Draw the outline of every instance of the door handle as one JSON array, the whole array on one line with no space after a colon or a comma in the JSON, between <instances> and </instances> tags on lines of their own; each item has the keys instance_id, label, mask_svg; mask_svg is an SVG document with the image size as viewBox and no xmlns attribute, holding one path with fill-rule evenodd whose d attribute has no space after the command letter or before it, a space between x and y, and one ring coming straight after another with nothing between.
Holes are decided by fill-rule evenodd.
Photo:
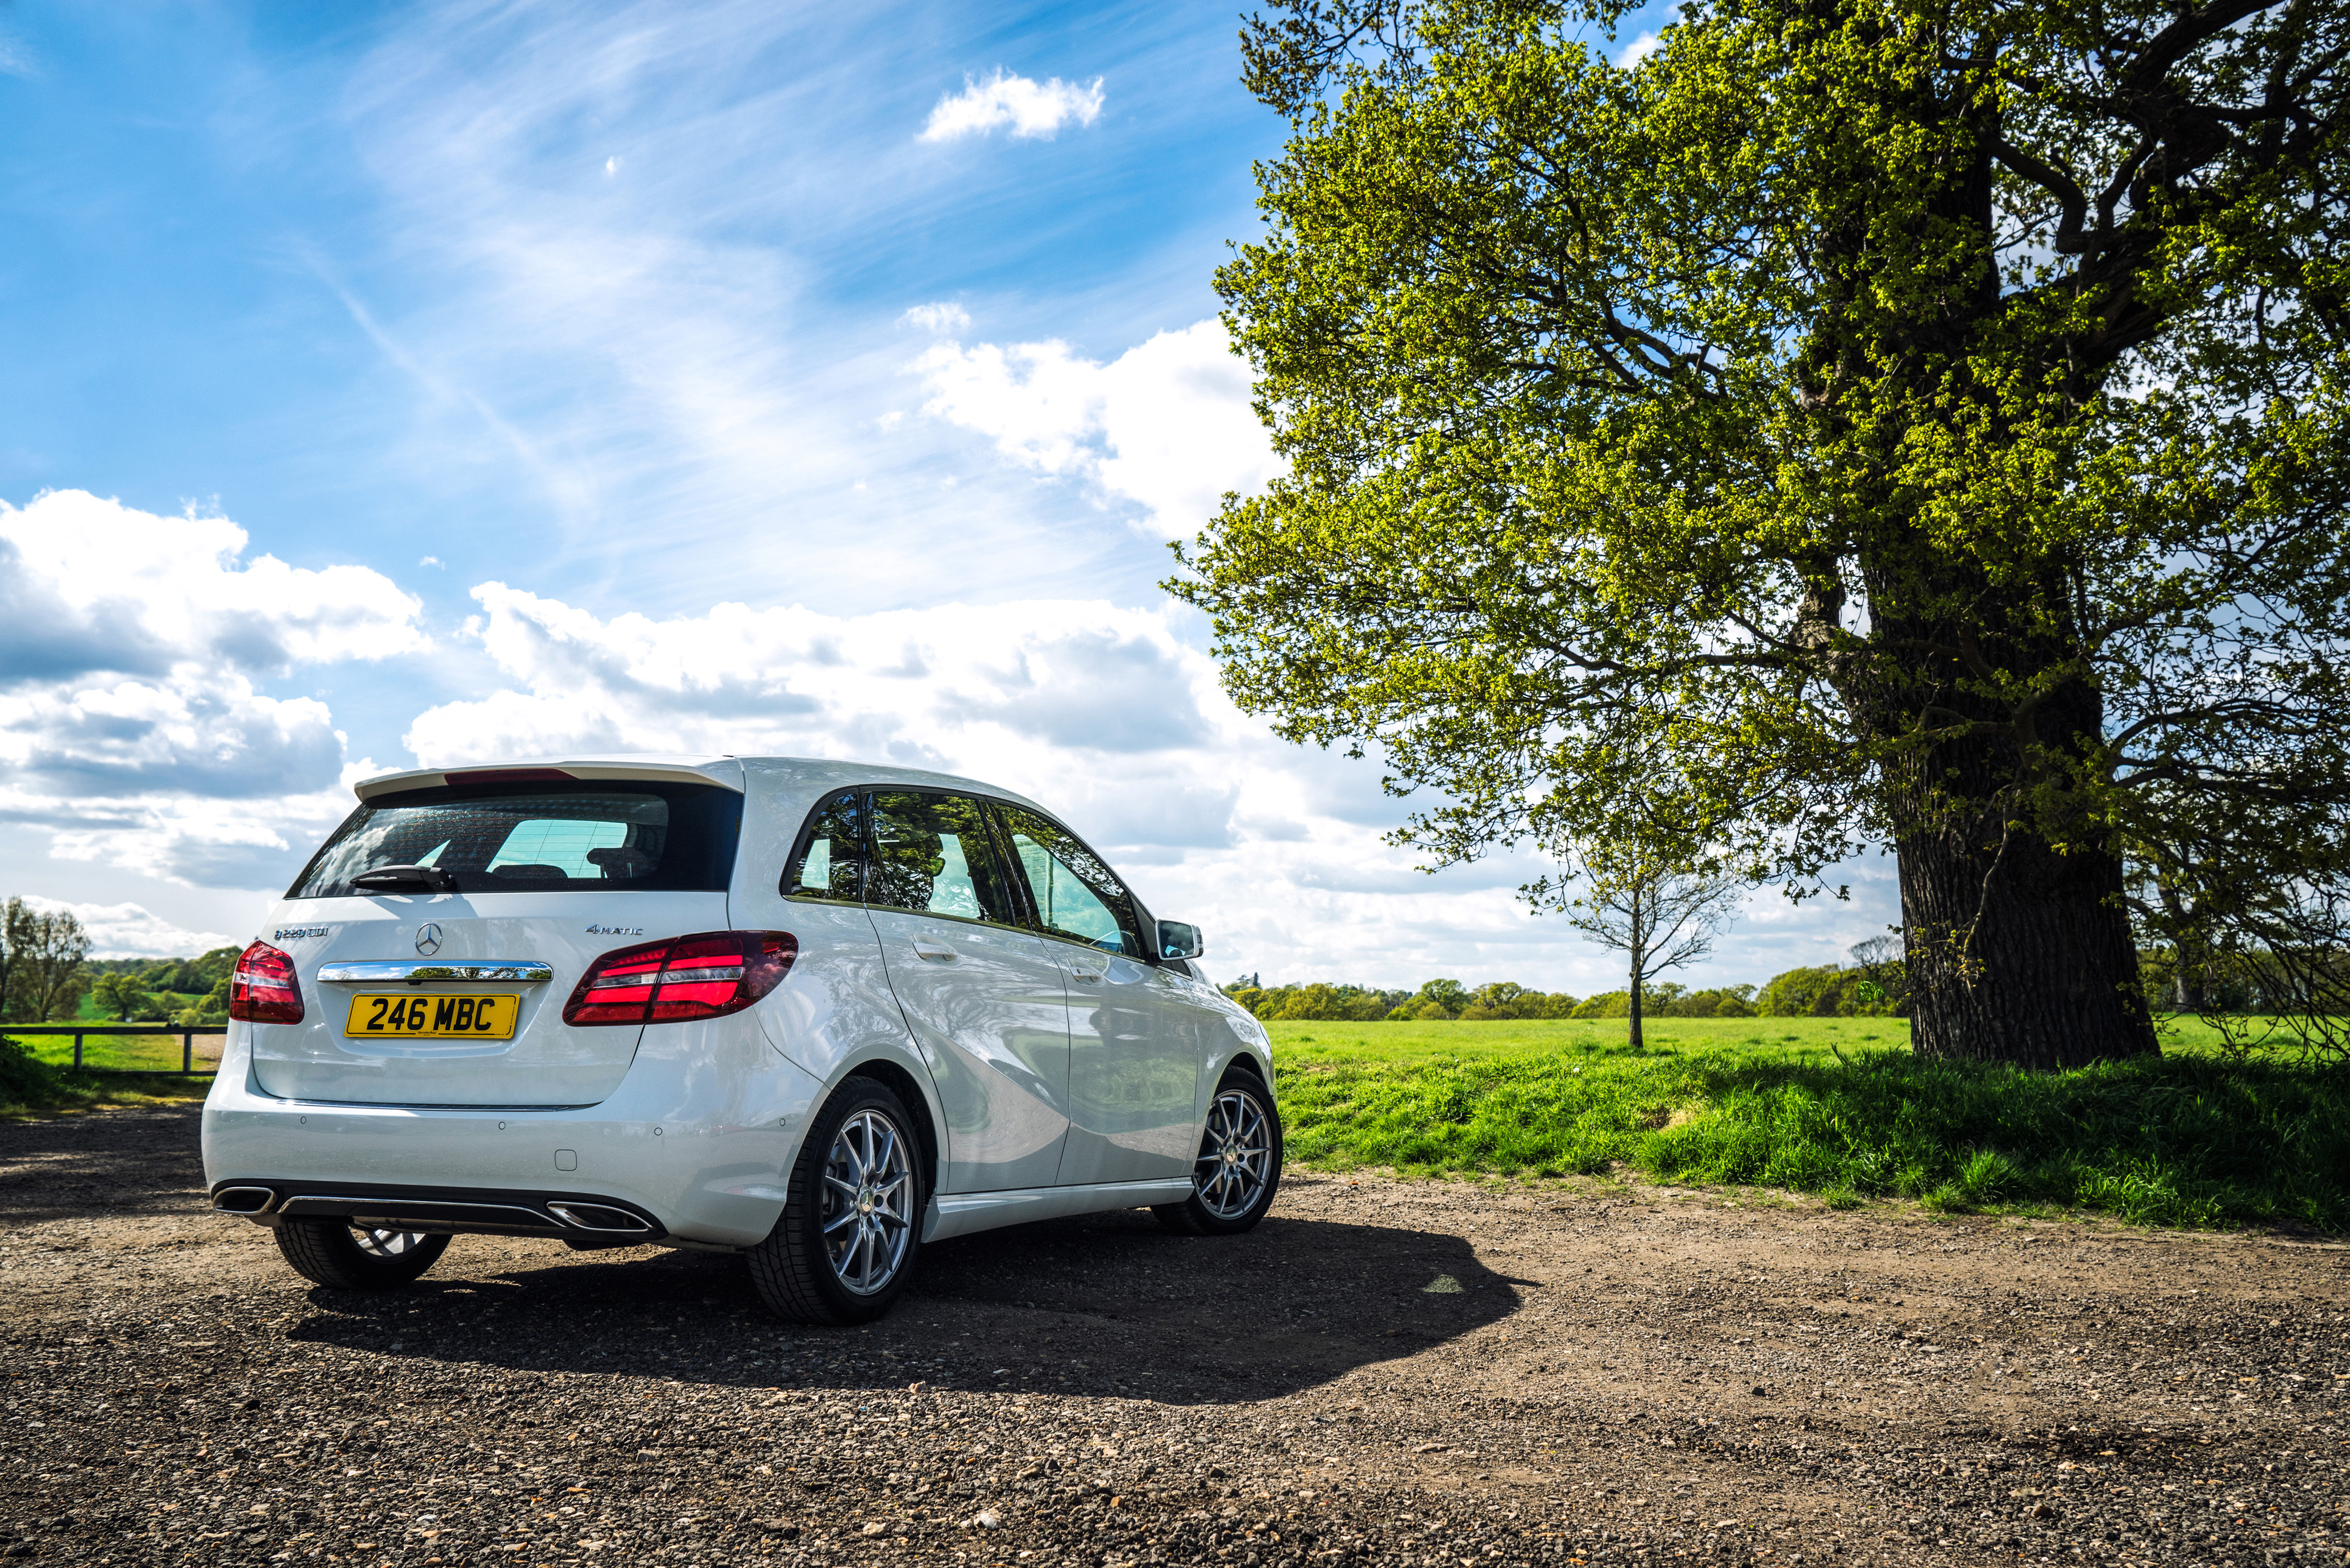
<instances>
[{"instance_id":1,"label":"door handle","mask_svg":"<svg viewBox=\"0 0 2350 1568\"><path fill-rule=\"evenodd\" d=\"M1090 971L1072 965L1071 971L1072 980L1078 982L1097 983L1103 980L1106 973L1106 969Z\"/></svg>"},{"instance_id":2,"label":"door handle","mask_svg":"<svg viewBox=\"0 0 2350 1568\"><path fill-rule=\"evenodd\" d=\"M955 949L947 944L925 939L916 938L912 944L916 956L923 960L953 961L959 956Z\"/></svg>"}]
</instances>

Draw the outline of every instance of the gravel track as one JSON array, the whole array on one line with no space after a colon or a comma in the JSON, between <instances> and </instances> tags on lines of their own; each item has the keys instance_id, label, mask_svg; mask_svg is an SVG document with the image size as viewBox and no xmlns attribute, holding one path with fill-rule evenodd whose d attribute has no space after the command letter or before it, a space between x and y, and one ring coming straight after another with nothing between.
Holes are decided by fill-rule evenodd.
<instances>
[{"instance_id":1,"label":"gravel track","mask_svg":"<svg viewBox=\"0 0 2350 1568\"><path fill-rule=\"evenodd\" d=\"M1269 1220L1238 1240L1172 1237L1140 1212L1045 1223L938 1245L895 1315L866 1330L806 1331L764 1316L736 1259L643 1249L576 1254L554 1243L464 1237L414 1290L385 1297L316 1290L284 1268L265 1231L205 1211L191 1106L0 1125L0 1557L96 1563L2339 1563L2350 1557L2350 1250L2291 1237L2155 1235L2106 1226L1726 1205L1721 1196L1655 1189L1584 1195L1292 1175Z\"/></svg>"}]
</instances>

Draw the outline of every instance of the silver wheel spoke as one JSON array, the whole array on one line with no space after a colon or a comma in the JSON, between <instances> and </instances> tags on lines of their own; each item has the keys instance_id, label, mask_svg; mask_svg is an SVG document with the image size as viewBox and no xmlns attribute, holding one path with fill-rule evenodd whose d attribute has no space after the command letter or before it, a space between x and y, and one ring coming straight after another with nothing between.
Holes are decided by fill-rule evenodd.
<instances>
[{"instance_id":1,"label":"silver wheel spoke","mask_svg":"<svg viewBox=\"0 0 2350 1568\"><path fill-rule=\"evenodd\" d=\"M906 1137L888 1115L871 1107L853 1114L836 1131L823 1175L828 1199L838 1209L821 1227L836 1279L854 1294L872 1294L889 1286L902 1268L913 1241L912 1199L915 1193Z\"/></svg>"},{"instance_id":2,"label":"silver wheel spoke","mask_svg":"<svg viewBox=\"0 0 2350 1568\"><path fill-rule=\"evenodd\" d=\"M1220 1219L1236 1219L1248 1213L1264 1189L1270 1170L1271 1140L1269 1115L1253 1095L1243 1090L1230 1090L1216 1096L1206 1120L1201 1149L1194 1161L1194 1191L1197 1201Z\"/></svg>"}]
</instances>

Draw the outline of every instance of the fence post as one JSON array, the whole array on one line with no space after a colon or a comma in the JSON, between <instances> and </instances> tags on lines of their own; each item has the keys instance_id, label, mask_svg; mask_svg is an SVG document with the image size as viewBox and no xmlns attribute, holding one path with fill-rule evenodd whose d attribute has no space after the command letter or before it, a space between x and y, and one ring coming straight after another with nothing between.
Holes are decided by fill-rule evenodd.
<instances>
[{"instance_id":1,"label":"fence post","mask_svg":"<svg viewBox=\"0 0 2350 1568\"><path fill-rule=\"evenodd\" d=\"M186 1075L192 1072L192 1041L193 1030L183 1032L182 1037L183 1046L182 1075Z\"/></svg>"},{"instance_id":2,"label":"fence post","mask_svg":"<svg viewBox=\"0 0 2350 1568\"><path fill-rule=\"evenodd\" d=\"M74 1070L78 1071L83 1067L83 1032L77 1030L74 1034Z\"/></svg>"}]
</instances>

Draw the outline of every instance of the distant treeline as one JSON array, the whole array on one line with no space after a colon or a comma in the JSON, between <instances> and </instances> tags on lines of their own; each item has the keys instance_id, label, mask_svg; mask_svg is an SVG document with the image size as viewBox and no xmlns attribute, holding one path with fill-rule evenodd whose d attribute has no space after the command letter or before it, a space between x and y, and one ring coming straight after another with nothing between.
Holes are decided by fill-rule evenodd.
<instances>
[{"instance_id":1,"label":"distant treeline","mask_svg":"<svg viewBox=\"0 0 2350 1568\"><path fill-rule=\"evenodd\" d=\"M191 1026L226 1021L229 976L239 950L223 947L194 958L91 960L88 935L70 910L40 911L12 897L0 906L0 1023L35 1023L70 1020L79 1016L86 998L97 1017L116 1021L167 1023Z\"/></svg>"},{"instance_id":2,"label":"distant treeline","mask_svg":"<svg viewBox=\"0 0 2350 1568\"><path fill-rule=\"evenodd\" d=\"M1253 974L1225 987L1227 993L1262 1020L1394 1021L1613 1018L1629 1015L1627 989L1586 997L1534 991L1503 981L1471 990L1454 979L1428 981L1415 992L1324 983L1263 985ZM1907 995L1886 964L1856 963L1796 969L1780 974L1760 989L1746 985L1692 990L1670 981L1651 985L1643 992L1643 1016L1675 1018L1776 1016L1877 1016L1906 1013Z\"/></svg>"}]
</instances>

